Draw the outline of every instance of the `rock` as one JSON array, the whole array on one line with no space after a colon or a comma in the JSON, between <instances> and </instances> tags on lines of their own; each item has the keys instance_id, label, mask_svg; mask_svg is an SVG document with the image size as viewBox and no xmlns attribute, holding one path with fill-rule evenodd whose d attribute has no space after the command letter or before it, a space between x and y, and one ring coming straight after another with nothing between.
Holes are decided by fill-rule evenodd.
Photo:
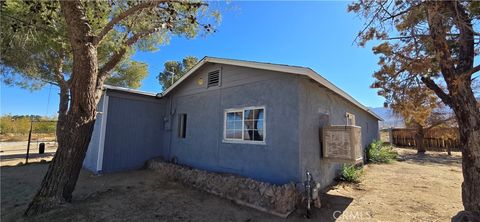
<instances>
[{"instance_id":1,"label":"rock","mask_svg":"<svg viewBox=\"0 0 480 222\"><path fill-rule=\"evenodd\" d=\"M274 197L274 191L272 186L271 186L267 188L266 189L264 193L265 196L270 197Z\"/></svg>"},{"instance_id":2,"label":"rock","mask_svg":"<svg viewBox=\"0 0 480 222\"><path fill-rule=\"evenodd\" d=\"M266 184L262 182L259 186L259 190L258 188L259 191L261 196L263 196L264 195L267 188Z\"/></svg>"}]
</instances>

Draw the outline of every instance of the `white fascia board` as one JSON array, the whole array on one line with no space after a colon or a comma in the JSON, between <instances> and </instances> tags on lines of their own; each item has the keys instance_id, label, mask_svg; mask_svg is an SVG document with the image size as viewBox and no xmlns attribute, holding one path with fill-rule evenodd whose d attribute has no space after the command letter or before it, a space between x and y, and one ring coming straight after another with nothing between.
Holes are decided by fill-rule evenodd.
<instances>
[{"instance_id":1,"label":"white fascia board","mask_svg":"<svg viewBox=\"0 0 480 222\"><path fill-rule=\"evenodd\" d=\"M98 146L97 165L96 169L97 173L101 172L103 168L103 161L104 151L105 139L106 129L108 114L108 104L109 97L105 91L104 95L102 107L102 115L100 131L99 142Z\"/></svg>"},{"instance_id":2,"label":"white fascia board","mask_svg":"<svg viewBox=\"0 0 480 222\"><path fill-rule=\"evenodd\" d=\"M152 93L138 90L122 87L108 85L104 85L103 88L109 90L107 89L113 90L125 92L136 94L144 95L149 96L153 96L154 98L157 94L156 93Z\"/></svg>"},{"instance_id":3,"label":"white fascia board","mask_svg":"<svg viewBox=\"0 0 480 222\"><path fill-rule=\"evenodd\" d=\"M162 96L166 95L178 85L186 79L191 75L198 69L204 65L207 61L208 57L205 57L201 60L185 74L178 80L173 83L175 84L172 85L163 92L162 91Z\"/></svg>"}]
</instances>

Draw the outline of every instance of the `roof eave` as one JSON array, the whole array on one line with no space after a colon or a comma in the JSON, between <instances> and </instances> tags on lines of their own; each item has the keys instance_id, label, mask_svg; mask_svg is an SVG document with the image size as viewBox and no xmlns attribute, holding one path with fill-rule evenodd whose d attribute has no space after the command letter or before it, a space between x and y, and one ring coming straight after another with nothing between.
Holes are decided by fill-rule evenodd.
<instances>
[{"instance_id":1,"label":"roof eave","mask_svg":"<svg viewBox=\"0 0 480 222\"><path fill-rule=\"evenodd\" d=\"M109 85L104 84L103 87L104 90L111 90L124 92L136 94L141 95L157 97L157 93L151 93L143 91L133 89L122 87L115 86Z\"/></svg>"},{"instance_id":2,"label":"roof eave","mask_svg":"<svg viewBox=\"0 0 480 222\"><path fill-rule=\"evenodd\" d=\"M204 57L193 67L184 75L177 81L171 86L165 90L162 94L164 96L171 92L174 88L180 84L197 70L207 63L214 63L252 68L275 71L287 73L305 75L326 87L355 105L373 116L379 120L383 122L383 119L365 106L360 103L347 93L333 84L329 81L311 69L306 67L293 66L276 64L264 63L249 61L227 59L211 57Z\"/></svg>"}]
</instances>

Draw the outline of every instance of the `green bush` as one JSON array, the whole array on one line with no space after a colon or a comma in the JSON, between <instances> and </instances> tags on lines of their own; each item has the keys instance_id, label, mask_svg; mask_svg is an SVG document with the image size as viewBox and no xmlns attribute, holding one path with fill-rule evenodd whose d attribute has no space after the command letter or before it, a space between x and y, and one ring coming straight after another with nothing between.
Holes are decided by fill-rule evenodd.
<instances>
[{"instance_id":1,"label":"green bush","mask_svg":"<svg viewBox=\"0 0 480 222\"><path fill-rule=\"evenodd\" d=\"M397 155L397 154L390 146L386 146L380 141L375 141L371 143L367 149L367 156L368 162L379 163L390 163L391 161L396 159Z\"/></svg>"},{"instance_id":2,"label":"green bush","mask_svg":"<svg viewBox=\"0 0 480 222\"><path fill-rule=\"evenodd\" d=\"M361 167L357 167L354 165L349 165L345 164L342 166L340 180L353 183L359 183L360 181L360 177L363 172L363 170Z\"/></svg>"},{"instance_id":3,"label":"green bush","mask_svg":"<svg viewBox=\"0 0 480 222\"><path fill-rule=\"evenodd\" d=\"M16 134L28 134L30 130L31 121L45 121L43 122L34 122L33 127L33 133L56 133L56 125L55 118L44 117L38 116L19 115L15 116L9 115L4 115L0 117L0 134L9 134L7 133Z\"/></svg>"}]
</instances>

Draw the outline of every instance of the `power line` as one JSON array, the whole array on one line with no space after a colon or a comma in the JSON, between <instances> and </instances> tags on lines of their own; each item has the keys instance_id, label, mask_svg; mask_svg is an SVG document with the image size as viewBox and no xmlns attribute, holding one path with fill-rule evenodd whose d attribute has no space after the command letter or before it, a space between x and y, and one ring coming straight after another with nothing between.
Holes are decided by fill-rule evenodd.
<instances>
[{"instance_id":1,"label":"power line","mask_svg":"<svg viewBox=\"0 0 480 222\"><path fill-rule=\"evenodd\" d=\"M51 94L52 84L50 84L48 96L47 100L46 115L44 116L48 116L49 107L50 99Z\"/></svg>"}]
</instances>

